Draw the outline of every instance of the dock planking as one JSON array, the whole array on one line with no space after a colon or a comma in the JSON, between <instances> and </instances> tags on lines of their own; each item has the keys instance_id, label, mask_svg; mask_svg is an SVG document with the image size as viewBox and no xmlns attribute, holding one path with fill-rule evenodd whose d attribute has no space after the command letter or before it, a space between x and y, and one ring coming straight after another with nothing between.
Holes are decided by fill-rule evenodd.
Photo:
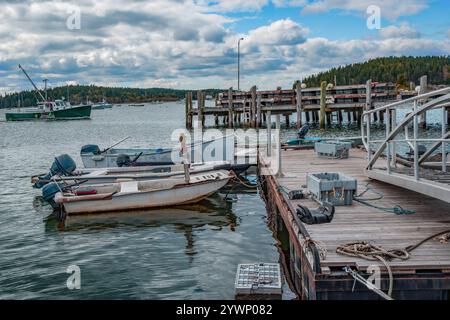
<instances>
[{"instance_id":1,"label":"dock planking","mask_svg":"<svg viewBox=\"0 0 450 320\"><path fill-rule=\"evenodd\" d=\"M370 266L378 265L384 274L386 270L380 261L371 261L360 258L341 255L335 252L338 246L358 241L364 241L379 245L386 249L397 249L413 245L427 237L450 228L450 204L427 196L378 181L369 179L364 173L366 152L359 149L351 149L349 159L330 159L317 157L313 150L281 150L282 175L267 176L266 192L274 192L274 203L290 233L290 241L294 241L296 249L305 252L304 241L292 235L299 229L291 211L299 204L312 208L319 207L318 203L311 199L291 200L281 194L287 190L299 190L306 184L307 173L320 172L341 172L358 180L358 193L366 189L366 185L383 194L383 199L369 202L375 206L391 208L398 205L405 209L414 210L415 214L397 215L353 201L352 206L337 206L333 221L329 223L313 225L302 224L310 238L323 244L326 248L326 257L320 259L320 269L315 272L310 272L310 282L323 280L323 274L332 277L342 277L342 269L347 265L365 274ZM394 259L388 262L394 275L411 275L429 273L443 275L443 286L449 290L450 252L450 243L442 243L436 239L432 239L411 252L410 258L406 260ZM259 155L261 166L268 162L261 148ZM317 282L309 291L320 290L324 285ZM321 294L313 295L309 294L309 298L320 298ZM363 197L370 197L375 195L368 192ZM303 259L303 263L308 263L309 259ZM343 292L337 296L343 298ZM314 266L307 266L312 271ZM347 297L353 297L350 292Z\"/></svg>"}]
</instances>

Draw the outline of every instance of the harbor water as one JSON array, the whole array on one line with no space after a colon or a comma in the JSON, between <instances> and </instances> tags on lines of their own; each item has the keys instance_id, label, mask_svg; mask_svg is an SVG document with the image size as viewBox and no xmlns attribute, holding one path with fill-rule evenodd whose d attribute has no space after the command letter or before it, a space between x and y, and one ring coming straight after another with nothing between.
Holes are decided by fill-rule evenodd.
<instances>
[{"instance_id":1,"label":"harbor water","mask_svg":"<svg viewBox=\"0 0 450 320\"><path fill-rule=\"evenodd\" d=\"M55 218L50 207L38 199L39 191L32 188L30 181L32 175L47 172L54 157L67 152L81 166L79 151L82 145L91 143L106 147L127 136L132 136L122 145L127 147L170 146L171 131L184 127L184 103L174 103L148 104L140 108L123 105L109 109L92 111L92 120L70 121L4 122L4 110L0 110L0 186L0 299L233 299L236 268L239 263L266 262L279 262L278 243L268 226L265 205L257 192L249 190L234 191L227 196L233 201L225 200L225 190L195 205L157 210L71 217L63 224ZM80 289L70 290L66 284L71 266L80 267ZM344 130L337 128L327 132L329 136L359 136L359 127ZM283 137L293 137L296 133L294 129L283 131Z\"/></svg>"}]
</instances>

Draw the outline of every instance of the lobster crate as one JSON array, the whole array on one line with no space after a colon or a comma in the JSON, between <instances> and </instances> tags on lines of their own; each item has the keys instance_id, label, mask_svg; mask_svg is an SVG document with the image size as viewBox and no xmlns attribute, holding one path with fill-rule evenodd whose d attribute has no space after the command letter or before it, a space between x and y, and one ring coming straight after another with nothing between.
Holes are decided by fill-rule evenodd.
<instances>
[{"instance_id":1,"label":"lobster crate","mask_svg":"<svg viewBox=\"0 0 450 320\"><path fill-rule=\"evenodd\" d=\"M311 173L307 175L307 187L315 199L320 202L328 202L336 206L351 205L353 197L357 189L357 183L356 179L346 176L341 173Z\"/></svg>"},{"instance_id":2,"label":"lobster crate","mask_svg":"<svg viewBox=\"0 0 450 320\"><path fill-rule=\"evenodd\" d=\"M281 274L280 265L277 263L255 263L251 264L239 264L237 270L235 282L235 296L262 296L266 295L272 297L277 297L281 298L282 290Z\"/></svg>"},{"instance_id":3,"label":"lobster crate","mask_svg":"<svg viewBox=\"0 0 450 320\"><path fill-rule=\"evenodd\" d=\"M329 141L315 142L315 150L316 154L320 157L324 157L338 159L343 159L349 157L349 151L352 145L352 142L342 141L336 141L333 140Z\"/></svg>"}]
</instances>

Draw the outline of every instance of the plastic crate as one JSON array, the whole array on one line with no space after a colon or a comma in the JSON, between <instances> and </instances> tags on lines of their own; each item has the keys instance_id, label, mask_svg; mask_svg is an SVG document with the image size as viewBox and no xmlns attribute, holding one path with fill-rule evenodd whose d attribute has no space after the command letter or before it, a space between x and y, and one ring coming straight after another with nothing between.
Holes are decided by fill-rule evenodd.
<instances>
[{"instance_id":1,"label":"plastic crate","mask_svg":"<svg viewBox=\"0 0 450 320\"><path fill-rule=\"evenodd\" d=\"M349 157L349 150L353 144L351 142L343 141L323 141L321 142L315 142L315 150L316 154L320 157L324 157L338 159L343 159Z\"/></svg>"},{"instance_id":2,"label":"plastic crate","mask_svg":"<svg viewBox=\"0 0 450 320\"><path fill-rule=\"evenodd\" d=\"M357 188L357 183L356 179L346 176L341 173L311 173L307 175L307 186L314 198L321 202L326 201L336 206L347 205L351 205L352 203L353 196L356 192Z\"/></svg>"},{"instance_id":3,"label":"plastic crate","mask_svg":"<svg viewBox=\"0 0 450 320\"><path fill-rule=\"evenodd\" d=\"M235 282L235 295L282 295L282 289L280 265L276 263L256 263L254 264L239 264L237 270Z\"/></svg>"}]
</instances>

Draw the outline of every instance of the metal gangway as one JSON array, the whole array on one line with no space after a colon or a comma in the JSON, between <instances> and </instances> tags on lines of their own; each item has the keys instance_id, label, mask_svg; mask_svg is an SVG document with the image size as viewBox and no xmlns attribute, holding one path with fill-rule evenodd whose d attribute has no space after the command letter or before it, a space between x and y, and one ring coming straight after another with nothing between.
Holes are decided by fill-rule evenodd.
<instances>
[{"instance_id":1,"label":"metal gangway","mask_svg":"<svg viewBox=\"0 0 450 320\"><path fill-rule=\"evenodd\" d=\"M362 116L361 127L361 134L364 145L367 151L367 165L365 170L368 177L436 198L450 203L450 165L448 158L450 143L450 132L447 128L447 109L450 105L450 87L441 89L418 95L414 97L392 103L373 109L365 111ZM430 138L428 131L419 129L419 119L427 117L427 113L433 112L441 126L441 131ZM381 112L385 113L385 136L380 138L380 132L375 132L371 128L371 115ZM406 108L404 117L399 120L397 113ZM408 152L404 152L406 148L409 148ZM412 137L409 135L412 128Z\"/></svg>"}]
</instances>

